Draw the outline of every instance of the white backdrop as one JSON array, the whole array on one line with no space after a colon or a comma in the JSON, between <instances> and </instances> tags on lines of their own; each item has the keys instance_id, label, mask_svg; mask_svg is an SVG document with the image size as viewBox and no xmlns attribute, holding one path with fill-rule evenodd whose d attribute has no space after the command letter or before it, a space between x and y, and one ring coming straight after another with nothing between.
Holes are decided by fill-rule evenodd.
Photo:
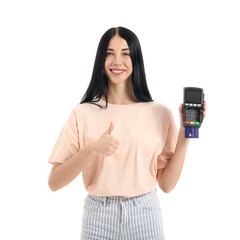
<instances>
[{"instance_id":1,"label":"white backdrop","mask_svg":"<svg viewBox=\"0 0 240 240\"><path fill-rule=\"evenodd\" d=\"M124 1L61 1L48 0L36 1L24 0L20 1L4 0L0 2L0 76L1 84L0 91L1 116L0 121L1 160L0 175L1 193L0 216L1 224L0 239L8 240L16 239L35 240L39 239L79 240L84 197L88 194L83 186L82 173L71 183L57 192L51 192L48 186L48 177L52 166L47 161L61 129L72 109L81 99L89 84L98 43L103 33L111 27L123 26L132 30L139 37L143 53L149 90L154 100L168 106L172 111L179 125L178 107L182 101L183 87L191 86L204 88L207 105L207 116L200 130L200 138L190 142L183 171L176 188L168 194L163 193L157 185L157 193L161 202L166 240L202 240L223 239L240 240L239 230L240 200L239 188L240 178L239 169L240 165L239 148L239 108L240 52L240 8L237 1L206 0L198 1Z\"/></svg>"}]
</instances>

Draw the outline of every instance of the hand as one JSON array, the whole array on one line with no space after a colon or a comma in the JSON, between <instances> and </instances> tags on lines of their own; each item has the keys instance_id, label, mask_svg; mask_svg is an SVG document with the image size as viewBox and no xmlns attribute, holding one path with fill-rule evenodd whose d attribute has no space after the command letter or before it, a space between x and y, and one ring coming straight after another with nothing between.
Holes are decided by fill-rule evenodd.
<instances>
[{"instance_id":1,"label":"hand","mask_svg":"<svg viewBox=\"0 0 240 240\"><path fill-rule=\"evenodd\" d=\"M112 131L113 131L114 126L112 122L110 122L110 126L109 127L102 135L99 139L94 142L94 146L93 149L99 154L101 154L105 156L111 156L118 148L120 143L118 139L112 136L110 136Z\"/></svg>"},{"instance_id":2,"label":"hand","mask_svg":"<svg viewBox=\"0 0 240 240\"><path fill-rule=\"evenodd\" d=\"M183 108L183 104L180 104L179 108L180 120L180 127L184 126L183 125L183 113L182 112ZM206 111L207 107L206 105L206 101L204 101L203 110L203 121L206 115Z\"/></svg>"},{"instance_id":3,"label":"hand","mask_svg":"<svg viewBox=\"0 0 240 240\"><path fill-rule=\"evenodd\" d=\"M206 101L204 101L203 110L203 119L204 119L206 115L206 111L207 107L206 105Z\"/></svg>"}]
</instances>

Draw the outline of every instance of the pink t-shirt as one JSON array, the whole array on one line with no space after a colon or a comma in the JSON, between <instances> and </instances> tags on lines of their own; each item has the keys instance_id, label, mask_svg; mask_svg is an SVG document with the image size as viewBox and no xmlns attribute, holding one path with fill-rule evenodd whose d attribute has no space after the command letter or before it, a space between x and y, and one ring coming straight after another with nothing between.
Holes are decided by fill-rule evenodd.
<instances>
[{"instance_id":1,"label":"pink t-shirt","mask_svg":"<svg viewBox=\"0 0 240 240\"><path fill-rule=\"evenodd\" d=\"M97 106L90 103L79 104L73 108L58 137L48 161L50 163L56 162L63 163L69 160L83 148L91 142L97 140L110 127L110 120L115 125L111 135L117 138L120 142L119 148L112 156L98 156L95 160L90 162L82 174L85 187L89 194L101 196L137 196L154 190L157 184L157 169L164 169L171 159L176 145L177 137L177 128L171 111L165 106L159 103L154 102L143 102L121 105L112 104L108 103L108 108L105 110ZM105 106L105 101L100 98L98 104Z\"/></svg>"}]
</instances>

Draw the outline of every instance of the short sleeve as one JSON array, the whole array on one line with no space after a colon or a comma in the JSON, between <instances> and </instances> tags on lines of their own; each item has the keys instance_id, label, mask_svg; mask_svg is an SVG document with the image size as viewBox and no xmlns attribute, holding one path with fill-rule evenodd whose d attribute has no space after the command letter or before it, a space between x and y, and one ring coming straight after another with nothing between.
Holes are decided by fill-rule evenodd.
<instances>
[{"instance_id":1,"label":"short sleeve","mask_svg":"<svg viewBox=\"0 0 240 240\"><path fill-rule=\"evenodd\" d=\"M63 163L68 160L72 157L78 152L80 151L78 128L76 116L75 107L71 112L67 120L62 128L48 160L48 162L52 164L55 162Z\"/></svg>"},{"instance_id":2,"label":"short sleeve","mask_svg":"<svg viewBox=\"0 0 240 240\"><path fill-rule=\"evenodd\" d=\"M157 160L157 169L161 169L165 168L171 159L173 155L176 145L178 134L177 127L173 117L172 112L171 114L168 129L167 134L166 141L163 149L161 153L158 155Z\"/></svg>"}]
</instances>

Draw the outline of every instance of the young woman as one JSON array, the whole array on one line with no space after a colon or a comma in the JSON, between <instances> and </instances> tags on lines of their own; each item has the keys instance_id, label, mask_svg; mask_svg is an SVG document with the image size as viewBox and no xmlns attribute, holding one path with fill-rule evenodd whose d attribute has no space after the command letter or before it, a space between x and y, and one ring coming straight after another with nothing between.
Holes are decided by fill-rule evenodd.
<instances>
[{"instance_id":1,"label":"young woman","mask_svg":"<svg viewBox=\"0 0 240 240\"><path fill-rule=\"evenodd\" d=\"M184 128L182 124L182 103L179 108L180 118L180 128L178 132L171 112L166 106L153 101L148 89L145 74L143 59L139 40L133 32L123 27L112 28L105 32L100 41L97 52L91 82L80 104L73 108L62 129L48 161L53 164L49 179L49 186L52 191L57 191L71 182L82 172L84 184L88 194L85 199L82 220L81 239L126 239L155 239L163 240L164 236L160 203L156 194L156 187L157 183L162 190L167 193L171 191L177 183L182 169L187 148L190 140L184 138ZM206 102L204 108L204 118L206 111Z\"/></svg>"}]
</instances>

